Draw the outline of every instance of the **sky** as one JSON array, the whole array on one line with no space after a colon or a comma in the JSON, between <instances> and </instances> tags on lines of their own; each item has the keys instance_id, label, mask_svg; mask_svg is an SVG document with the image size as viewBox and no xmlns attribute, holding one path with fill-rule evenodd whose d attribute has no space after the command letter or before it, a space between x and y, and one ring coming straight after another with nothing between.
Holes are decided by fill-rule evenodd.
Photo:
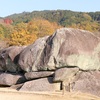
<instances>
[{"instance_id":1,"label":"sky","mask_svg":"<svg viewBox=\"0 0 100 100\"><path fill-rule=\"evenodd\" d=\"M38 11L45 10L59 10L57 9L64 10L70 10L74 11L87 12L93 12L100 11L100 0L0 0L0 17L4 17L9 15L17 13L21 13L25 11L26 12Z\"/></svg>"}]
</instances>

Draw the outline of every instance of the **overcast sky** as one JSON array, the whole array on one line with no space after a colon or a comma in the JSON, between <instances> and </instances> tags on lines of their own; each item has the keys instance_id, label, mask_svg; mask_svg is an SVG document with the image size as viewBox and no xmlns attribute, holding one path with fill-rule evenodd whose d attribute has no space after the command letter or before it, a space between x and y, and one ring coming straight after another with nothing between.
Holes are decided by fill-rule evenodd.
<instances>
[{"instance_id":1,"label":"overcast sky","mask_svg":"<svg viewBox=\"0 0 100 100\"><path fill-rule=\"evenodd\" d=\"M91 12L100 11L100 0L0 0L0 17L4 17L15 13L20 13L26 11L31 12L35 10L58 10L56 9L67 10L78 11L87 12Z\"/></svg>"}]
</instances>

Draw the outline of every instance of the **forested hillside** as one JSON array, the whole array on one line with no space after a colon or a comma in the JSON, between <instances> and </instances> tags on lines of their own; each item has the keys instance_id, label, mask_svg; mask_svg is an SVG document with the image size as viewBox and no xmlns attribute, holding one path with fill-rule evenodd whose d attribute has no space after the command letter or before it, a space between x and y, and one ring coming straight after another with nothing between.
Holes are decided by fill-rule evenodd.
<instances>
[{"instance_id":1,"label":"forested hillside","mask_svg":"<svg viewBox=\"0 0 100 100\"><path fill-rule=\"evenodd\" d=\"M75 12L67 10L58 10L50 11L46 10L48 11L36 11L29 13L28 12L24 12L20 14L13 14L15 15L7 16L12 19L13 19L14 23L14 24L22 22L22 21L26 23L33 19L34 18L42 18L47 20L51 22L56 22L56 23L65 27L70 27L68 26L80 28L92 31L100 31L100 12L88 12L90 13L82 12Z\"/></svg>"},{"instance_id":2,"label":"forested hillside","mask_svg":"<svg viewBox=\"0 0 100 100\"><path fill-rule=\"evenodd\" d=\"M18 14L14 14L10 16L8 16L4 18L0 18L1 19L0 24L0 39L8 41L9 45L26 45L31 43L35 41L37 38L42 37L47 35L51 35L57 28L64 27L69 27L82 29L87 30L93 32L95 34L100 32L100 12L76 12L68 10L44 10L46 11L41 11L25 12Z\"/></svg>"}]
</instances>

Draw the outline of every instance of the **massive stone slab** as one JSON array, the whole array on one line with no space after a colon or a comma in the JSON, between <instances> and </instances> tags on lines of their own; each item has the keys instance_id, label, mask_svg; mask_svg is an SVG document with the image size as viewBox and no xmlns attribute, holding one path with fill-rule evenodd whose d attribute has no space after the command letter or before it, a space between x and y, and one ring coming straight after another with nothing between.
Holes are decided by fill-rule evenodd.
<instances>
[{"instance_id":1,"label":"massive stone slab","mask_svg":"<svg viewBox=\"0 0 100 100\"><path fill-rule=\"evenodd\" d=\"M70 28L62 28L60 29L59 29L52 35L48 38L44 38L46 37L37 40L35 43L27 47L20 55L19 64L21 68L25 71L29 72L31 71L48 70L54 70L61 67L68 66L78 66L80 69L85 70L100 70L100 39L97 37L92 33L88 31L76 29Z\"/></svg>"},{"instance_id":2,"label":"massive stone slab","mask_svg":"<svg viewBox=\"0 0 100 100\"><path fill-rule=\"evenodd\" d=\"M53 69L65 66L78 66L80 69L85 70L89 70L100 69L100 60L99 62L100 56L99 58L100 50L100 39L94 35L93 34L93 33L86 31L77 29L67 28L61 28L63 29L59 29L48 39L46 47L44 51L45 51L44 55L43 55L42 59L45 63L46 67L47 65L49 69ZM45 64L43 63L41 66L42 66Z\"/></svg>"},{"instance_id":3,"label":"massive stone slab","mask_svg":"<svg viewBox=\"0 0 100 100\"><path fill-rule=\"evenodd\" d=\"M53 78L51 77L47 77L49 78L43 78L35 80L29 81L25 83L24 84L21 88L20 91L53 91L51 92L58 90L60 90L60 85L62 84L58 83L53 83Z\"/></svg>"}]
</instances>

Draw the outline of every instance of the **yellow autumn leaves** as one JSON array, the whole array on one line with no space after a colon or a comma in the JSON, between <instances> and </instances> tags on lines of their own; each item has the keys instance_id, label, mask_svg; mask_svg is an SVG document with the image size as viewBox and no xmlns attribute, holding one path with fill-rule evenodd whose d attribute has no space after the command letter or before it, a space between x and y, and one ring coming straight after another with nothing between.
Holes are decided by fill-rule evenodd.
<instances>
[{"instance_id":1,"label":"yellow autumn leaves","mask_svg":"<svg viewBox=\"0 0 100 100\"><path fill-rule=\"evenodd\" d=\"M20 45L18 46L23 45L27 45L33 43L37 38L42 37L44 36L53 34L56 29L60 27L60 26L55 23L47 21L48 20L42 19L33 19L33 20L26 24L27 23L20 23L15 26L13 32L10 36L9 44L10 46L15 45Z\"/></svg>"}]
</instances>

